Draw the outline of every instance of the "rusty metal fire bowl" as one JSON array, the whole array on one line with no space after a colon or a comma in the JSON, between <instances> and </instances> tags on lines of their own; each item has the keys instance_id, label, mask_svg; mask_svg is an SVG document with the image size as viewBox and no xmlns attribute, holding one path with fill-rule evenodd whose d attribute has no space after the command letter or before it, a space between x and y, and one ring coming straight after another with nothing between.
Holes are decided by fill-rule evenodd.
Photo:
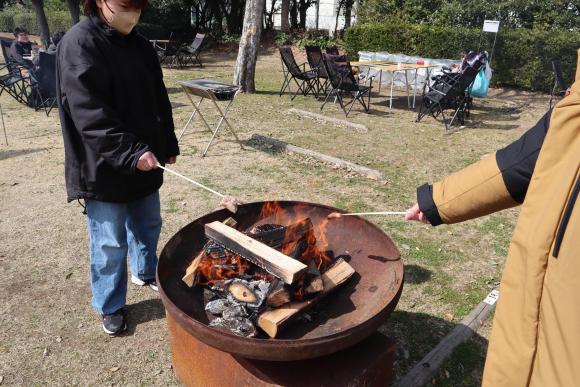
<instances>
[{"instance_id":1,"label":"rusty metal fire bowl","mask_svg":"<svg viewBox=\"0 0 580 387\"><path fill-rule=\"evenodd\" d=\"M289 217L295 216L297 212L310 218L315 227L326 221L328 214L342 210L324 205L292 201L275 202L256 202L242 205L235 215L224 209L207 214L188 224L170 239L163 249L159 258L157 273L159 292L167 314L183 329L198 340L219 350L239 356L252 359L276 361L290 361L312 358L330 354L354 345L374 332L386 321L398 302L403 286L403 263L398 250L393 242L381 229L364 219L356 216L343 217L329 221L326 228L327 249L334 251L335 256L350 255L349 263L357 271L354 276L309 312L310 321L303 319L290 325L274 340L264 335L253 338L244 338L209 327L211 316L204 308L203 290L196 286L189 288L181 279L194 256L202 249L205 243L204 224L214 221L222 221L231 216L237 221L239 229L247 229L255 225L271 223L273 219L261 218L263 205L275 204Z\"/></svg>"}]
</instances>

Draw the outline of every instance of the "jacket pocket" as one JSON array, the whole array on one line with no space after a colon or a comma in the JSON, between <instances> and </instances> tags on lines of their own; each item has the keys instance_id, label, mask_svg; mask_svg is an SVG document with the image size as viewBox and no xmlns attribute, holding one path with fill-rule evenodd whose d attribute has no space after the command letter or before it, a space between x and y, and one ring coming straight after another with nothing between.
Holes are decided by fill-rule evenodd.
<instances>
[{"instance_id":1,"label":"jacket pocket","mask_svg":"<svg viewBox=\"0 0 580 387\"><path fill-rule=\"evenodd\" d=\"M558 228L554 245L552 256L557 258L560 250L561 246L571 215L580 192L580 177L578 177L575 184L571 194L567 202L562 219Z\"/></svg>"}]
</instances>

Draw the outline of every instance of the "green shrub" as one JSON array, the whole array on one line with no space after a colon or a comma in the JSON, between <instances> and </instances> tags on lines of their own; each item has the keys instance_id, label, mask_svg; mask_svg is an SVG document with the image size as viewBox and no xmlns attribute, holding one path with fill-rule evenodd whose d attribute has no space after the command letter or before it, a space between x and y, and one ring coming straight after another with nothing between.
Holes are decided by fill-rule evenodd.
<instances>
[{"instance_id":1,"label":"green shrub","mask_svg":"<svg viewBox=\"0 0 580 387\"><path fill-rule=\"evenodd\" d=\"M551 61L559 58L565 79L571 83L574 77L577 60L577 51L580 47L580 32L517 29L517 30L500 30L491 64L494 71L493 84L519 87L534 90L550 91L553 85L553 76L551 68ZM347 30L344 39L344 46L350 56L356 59L358 51L383 51L434 58L459 58L459 54L464 51L481 47L492 48L494 34L484 33L479 29L440 27L424 24L411 24L396 20L389 20L384 22L357 24Z\"/></svg>"},{"instance_id":2,"label":"green shrub","mask_svg":"<svg viewBox=\"0 0 580 387\"><path fill-rule=\"evenodd\" d=\"M314 30L309 30L305 32L299 31L295 31L291 33L278 32L275 39L276 45L296 45L301 48L307 45L312 45L319 46L323 49L329 46L336 45L336 40L330 37L327 31L323 30L318 31Z\"/></svg>"},{"instance_id":3,"label":"green shrub","mask_svg":"<svg viewBox=\"0 0 580 387\"><path fill-rule=\"evenodd\" d=\"M13 9L3 10L0 14L0 32L12 32L16 26L21 26L27 29L30 34L36 35L40 34L35 13L24 9ZM55 11L53 12L46 12L50 33L52 34L58 31L67 31L72 25L70 13L66 11Z\"/></svg>"}]
</instances>

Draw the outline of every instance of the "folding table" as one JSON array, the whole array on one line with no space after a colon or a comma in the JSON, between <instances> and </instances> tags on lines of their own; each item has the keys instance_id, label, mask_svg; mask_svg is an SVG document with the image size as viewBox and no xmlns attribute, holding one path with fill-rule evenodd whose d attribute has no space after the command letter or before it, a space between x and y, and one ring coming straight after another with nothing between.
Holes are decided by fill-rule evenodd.
<instances>
[{"instance_id":1,"label":"folding table","mask_svg":"<svg viewBox=\"0 0 580 387\"><path fill-rule=\"evenodd\" d=\"M232 127L226 117L227 113L235 98L239 94L240 90L238 86L211 79L193 79L195 80L182 81L178 82L184 90L186 95L194 108L186 124L183 128L178 138L179 141L196 114L198 114L206 127L212 135L202 155L204 157L215 138L223 122L225 122L227 127L234 136L239 145L243 150L243 145ZM210 99L219 113L220 117L215 129L212 129L203 115L199 108L204 99ZM228 102L224 110L221 109L217 102L219 101ZM195 103L192 96L202 97L199 102Z\"/></svg>"}]
</instances>

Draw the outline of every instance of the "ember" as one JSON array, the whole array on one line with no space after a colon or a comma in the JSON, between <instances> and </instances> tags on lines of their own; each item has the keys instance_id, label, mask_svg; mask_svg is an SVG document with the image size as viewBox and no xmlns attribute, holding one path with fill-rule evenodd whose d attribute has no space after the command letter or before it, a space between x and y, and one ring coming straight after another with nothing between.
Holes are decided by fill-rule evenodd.
<instances>
[{"instance_id":1,"label":"ember","mask_svg":"<svg viewBox=\"0 0 580 387\"><path fill-rule=\"evenodd\" d=\"M237 230L235 221L228 219L225 223L216 222L205 224L206 235L209 239L202 250L194 258L183 279L189 285L203 286L211 292L211 297L207 299L205 308L213 317L210 326L245 337L255 337L257 324L271 337L275 337L282 324L291 317L316 301L335 287L348 279L355 271L342 259L335 261L333 251L327 251L326 232L327 220L315 228L309 218L301 216L299 211L293 214L284 213L276 204L268 203L262 210L261 221L246 230ZM279 309L279 314L271 314Z\"/></svg>"}]
</instances>

